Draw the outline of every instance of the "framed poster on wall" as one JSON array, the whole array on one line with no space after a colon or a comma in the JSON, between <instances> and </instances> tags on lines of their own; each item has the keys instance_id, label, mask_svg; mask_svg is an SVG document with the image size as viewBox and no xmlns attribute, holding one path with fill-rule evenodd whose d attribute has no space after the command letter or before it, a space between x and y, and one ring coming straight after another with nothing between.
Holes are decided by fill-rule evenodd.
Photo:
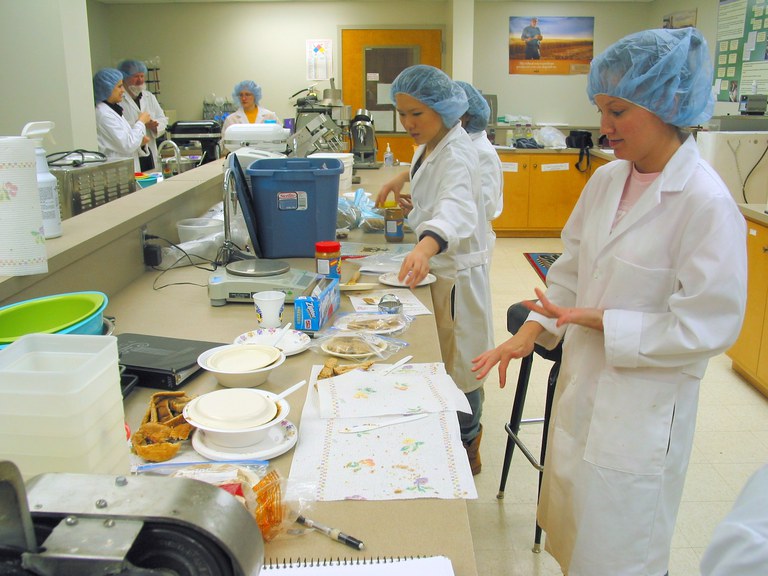
<instances>
[{"instance_id":1,"label":"framed poster on wall","mask_svg":"<svg viewBox=\"0 0 768 576\"><path fill-rule=\"evenodd\" d=\"M509 74L540 74L556 75L587 74L593 55L594 17L511 16L509 20Z\"/></svg>"}]
</instances>

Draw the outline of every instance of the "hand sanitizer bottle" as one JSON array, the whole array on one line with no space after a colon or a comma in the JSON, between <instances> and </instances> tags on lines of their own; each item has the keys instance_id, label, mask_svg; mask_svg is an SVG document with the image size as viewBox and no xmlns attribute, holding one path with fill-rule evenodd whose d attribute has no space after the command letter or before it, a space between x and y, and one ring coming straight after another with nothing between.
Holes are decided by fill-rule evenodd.
<instances>
[{"instance_id":1,"label":"hand sanitizer bottle","mask_svg":"<svg viewBox=\"0 0 768 576\"><path fill-rule=\"evenodd\" d=\"M390 167L394 165L394 159L392 151L391 153L390 145L391 144L387 143L387 147L384 156L384 164L385 166Z\"/></svg>"}]
</instances>

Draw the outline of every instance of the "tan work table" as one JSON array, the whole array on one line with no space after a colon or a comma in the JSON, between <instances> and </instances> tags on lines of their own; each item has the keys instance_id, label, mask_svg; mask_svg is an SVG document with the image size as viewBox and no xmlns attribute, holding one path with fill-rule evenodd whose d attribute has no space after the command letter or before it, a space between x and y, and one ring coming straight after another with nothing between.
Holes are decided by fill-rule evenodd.
<instances>
[{"instance_id":1,"label":"tan work table","mask_svg":"<svg viewBox=\"0 0 768 576\"><path fill-rule=\"evenodd\" d=\"M306 515L318 521L337 528L364 541L366 550L358 552L319 533L310 533L300 537L283 535L265 546L266 559L361 557L443 555L450 557L457 575L472 576L477 575L466 503L462 500L417 499L413 500L314 502ZM106 312L116 317L117 332L136 332L229 343L241 334L257 327L253 305L232 303L220 307L211 307L205 286L178 285L154 291L153 285L158 273L148 272L112 297ZM433 315L416 317L410 328L399 337L409 342L409 346L387 361L393 362L410 353L417 362L441 361ZM290 357L273 372L262 388L278 393L301 379L309 379L312 364L322 364L326 357L311 350ZM139 424L154 390L137 387L125 400L126 418L133 430ZM162 284L187 281L205 285L210 272L186 268L167 273L158 280ZM199 394L219 387L210 373L201 373L184 388L189 394ZM299 443L301 439L300 415L306 395L306 387L287 398L292 410L288 419L299 427ZM292 461L293 449L270 462L287 479ZM354 234L350 240L369 243L382 242L381 234ZM432 310L429 288L416 289L416 295ZM291 259L291 264L298 268L313 269L313 259ZM341 311L352 311L349 300L342 292ZM283 320L292 320L294 307L287 304ZM413 235L407 235L405 241L413 242Z\"/></svg>"}]
</instances>

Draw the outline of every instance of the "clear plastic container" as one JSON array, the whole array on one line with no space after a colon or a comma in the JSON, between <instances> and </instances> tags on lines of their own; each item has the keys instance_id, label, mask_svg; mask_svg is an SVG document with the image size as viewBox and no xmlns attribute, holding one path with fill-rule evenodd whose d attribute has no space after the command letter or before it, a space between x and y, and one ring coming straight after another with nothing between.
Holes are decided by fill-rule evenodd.
<instances>
[{"instance_id":1,"label":"clear plastic container","mask_svg":"<svg viewBox=\"0 0 768 576\"><path fill-rule=\"evenodd\" d=\"M129 469L129 449L125 438L124 419L118 362L117 339L113 336L38 334L24 335L0 352L0 458L15 462L25 477L47 472L108 473L126 473Z\"/></svg>"}]
</instances>

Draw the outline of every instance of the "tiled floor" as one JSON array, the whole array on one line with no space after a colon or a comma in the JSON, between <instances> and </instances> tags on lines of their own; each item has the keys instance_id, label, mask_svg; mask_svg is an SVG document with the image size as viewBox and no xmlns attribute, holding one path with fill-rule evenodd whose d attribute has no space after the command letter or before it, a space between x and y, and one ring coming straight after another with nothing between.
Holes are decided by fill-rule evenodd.
<instances>
[{"instance_id":1,"label":"tiled floor","mask_svg":"<svg viewBox=\"0 0 768 576\"><path fill-rule=\"evenodd\" d=\"M751 473L768 461L768 400L732 371L728 357L722 355L711 360L702 383L697 426L692 456L674 538L670 569L670 576L699 576L699 560L715 526L730 508L739 491ZM487 380L483 419L484 434L481 450L484 470L476 477L479 499L468 502L478 573L482 576L555 576L561 574L559 566L546 552L532 553L538 475L522 454L515 449L504 500L496 500L506 439L503 426L508 420L513 399L519 361L510 366L507 388L499 389L496 370ZM534 296L533 287L544 285L523 256L523 252L560 252L560 239L516 239L497 239L492 268L492 291L496 342L500 343L509 336L506 330L506 310L510 304ZM543 415L546 377L552 364L538 357L535 361L523 418L537 418ZM524 425L520 435L535 455L539 453L541 424Z\"/></svg>"}]
</instances>

